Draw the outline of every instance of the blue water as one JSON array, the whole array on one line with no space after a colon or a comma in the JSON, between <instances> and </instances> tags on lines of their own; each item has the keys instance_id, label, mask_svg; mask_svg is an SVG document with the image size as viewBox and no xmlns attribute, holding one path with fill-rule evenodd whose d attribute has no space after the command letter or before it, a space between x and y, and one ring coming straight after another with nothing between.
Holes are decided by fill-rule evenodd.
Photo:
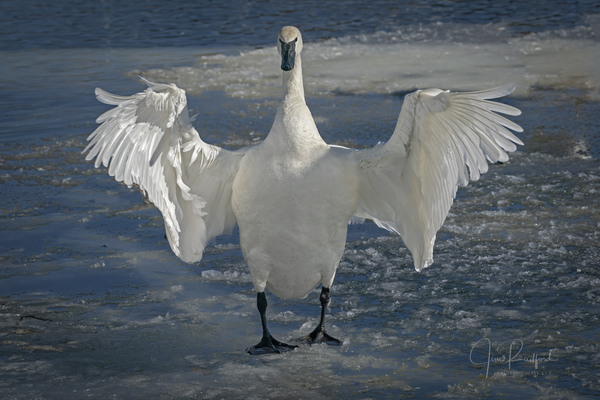
<instances>
[{"instance_id":1,"label":"blue water","mask_svg":"<svg viewBox=\"0 0 600 400\"><path fill-rule=\"evenodd\" d=\"M597 199L600 192L600 116L598 112L600 3L592 1L535 2L349 1L297 2L36 1L0 2L0 399L130 398L308 398L596 398L600 393L598 356L600 284L600 216ZM353 147L367 147L390 137L405 94L419 88L477 89L514 81L519 89L504 101L524 111L515 121L526 129L520 136L524 143L507 164L491 166L481 180L461 189L436 242L433 266L418 274L401 240L368 223L349 226L348 243L333 288L329 319L331 334L345 341L341 348L305 347L283 355L250 357L244 349L258 341L260 328L250 276L240 251L237 234L218 238L199 263L189 265L177 260L167 245L161 216L135 188L126 188L83 159L81 151L104 107L92 94L96 86L124 95L144 89L137 75L184 86L197 129L208 142L232 149L260 141L269 130L279 101L280 80L274 43L280 27L291 23L301 28L306 45L303 55L307 101L326 141ZM284 341L307 333L314 327L319 311L317 290L300 302L268 298L271 331Z\"/></svg>"},{"instance_id":2,"label":"blue water","mask_svg":"<svg viewBox=\"0 0 600 400\"><path fill-rule=\"evenodd\" d=\"M96 2L67 0L48 2L26 0L22 1L3 1L0 19L1 50L84 48L145 48L165 46L185 47L260 46L272 44L274 27L293 25L302 30L305 41L314 41L357 33L362 34L380 31L392 31L412 26L450 23L455 24L502 24L508 35L515 36L551 30L571 29L584 25L586 16L597 14L600 6L594 1L560 1L550 2L528 1L521 2L480 0L476 1L389 1L385 0L365 1L350 0L342 2L309 0L301 2L263 1L212 1L168 2L156 0L145 0L133 2L107 1Z\"/></svg>"}]
</instances>

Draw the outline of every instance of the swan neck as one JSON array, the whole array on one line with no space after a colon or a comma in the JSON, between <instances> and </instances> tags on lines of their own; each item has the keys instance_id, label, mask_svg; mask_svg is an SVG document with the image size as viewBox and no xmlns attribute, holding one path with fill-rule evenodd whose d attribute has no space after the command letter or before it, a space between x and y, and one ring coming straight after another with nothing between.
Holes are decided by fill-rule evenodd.
<instances>
[{"instance_id":1,"label":"swan neck","mask_svg":"<svg viewBox=\"0 0 600 400\"><path fill-rule=\"evenodd\" d=\"M297 55L294 67L291 71L283 72L284 101L294 99L294 100L301 99L302 102L305 102L302 72L302 64L300 56L301 55Z\"/></svg>"}]
</instances>

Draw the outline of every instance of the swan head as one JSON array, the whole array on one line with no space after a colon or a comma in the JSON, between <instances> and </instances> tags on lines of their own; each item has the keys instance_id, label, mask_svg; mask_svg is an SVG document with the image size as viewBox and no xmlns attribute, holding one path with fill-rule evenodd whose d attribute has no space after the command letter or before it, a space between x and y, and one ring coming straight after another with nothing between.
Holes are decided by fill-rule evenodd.
<instances>
[{"instance_id":1,"label":"swan head","mask_svg":"<svg viewBox=\"0 0 600 400\"><path fill-rule=\"evenodd\" d=\"M300 54L303 46L302 37L300 31L295 27L291 26L287 26L282 28L279 34L277 49L282 58L281 69L285 71L290 71L294 68L296 56Z\"/></svg>"}]
</instances>

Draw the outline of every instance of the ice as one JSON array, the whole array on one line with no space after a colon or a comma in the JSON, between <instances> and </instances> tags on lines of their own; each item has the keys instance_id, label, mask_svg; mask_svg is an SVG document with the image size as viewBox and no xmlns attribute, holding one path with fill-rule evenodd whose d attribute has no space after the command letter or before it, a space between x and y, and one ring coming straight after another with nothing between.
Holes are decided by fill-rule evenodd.
<instances>
[{"instance_id":1,"label":"ice","mask_svg":"<svg viewBox=\"0 0 600 400\"><path fill-rule=\"evenodd\" d=\"M372 93L385 94L410 91L419 88L436 87L457 90L480 89L484 86L496 86L511 82L517 83L517 94L524 95L534 87L561 89L574 88L585 90L591 99L597 98L600 75L595 67L600 61L598 42L589 37L589 31L582 40L574 32L550 33L534 33L521 37L505 39L499 33L493 41L484 42L479 35L471 36L465 41L449 41L447 37L464 31L464 25L441 25L435 27L436 33L429 33L419 40L413 36L390 36L379 33L338 38L316 43L306 43L302 54L306 91L311 97L329 95L333 93L360 94ZM151 80L175 82L197 96L204 92L224 89L229 96L247 99L277 97L281 78L277 68L277 52L274 46L226 56L222 54L201 56L194 66L177 67L169 69L134 70L131 75L141 74ZM462 73L466 68L470 74Z\"/></svg>"}]
</instances>

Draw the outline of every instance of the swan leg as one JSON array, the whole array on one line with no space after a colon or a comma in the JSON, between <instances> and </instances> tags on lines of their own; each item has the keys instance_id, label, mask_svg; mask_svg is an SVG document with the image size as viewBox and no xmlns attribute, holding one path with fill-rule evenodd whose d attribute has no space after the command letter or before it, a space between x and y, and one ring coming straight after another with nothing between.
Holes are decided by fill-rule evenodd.
<instances>
[{"instance_id":1,"label":"swan leg","mask_svg":"<svg viewBox=\"0 0 600 400\"><path fill-rule=\"evenodd\" d=\"M252 355L256 355L272 353L279 353L293 350L299 346L290 345L280 342L273 338L267 327L266 317L267 301L266 296L264 292L259 292L257 295L257 306L261 319L263 332L263 336L260 342L256 345L247 349L247 352Z\"/></svg>"},{"instance_id":2,"label":"swan leg","mask_svg":"<svg viewBox=\"0 0 600 400\"><path fill-rule=\"evenodd\" d=\"M309 334L300 338L296 339L296 341L306 343L312 345L312 344L325 343L329 345L339 346L342 345L342 341L335 338L326 333L325 328L325 318L327 306L329 305L330 299L330 289L323 287L321 292L320 299L322 309L320 322L316 328Z\"/></svg>"}]
</instances>

